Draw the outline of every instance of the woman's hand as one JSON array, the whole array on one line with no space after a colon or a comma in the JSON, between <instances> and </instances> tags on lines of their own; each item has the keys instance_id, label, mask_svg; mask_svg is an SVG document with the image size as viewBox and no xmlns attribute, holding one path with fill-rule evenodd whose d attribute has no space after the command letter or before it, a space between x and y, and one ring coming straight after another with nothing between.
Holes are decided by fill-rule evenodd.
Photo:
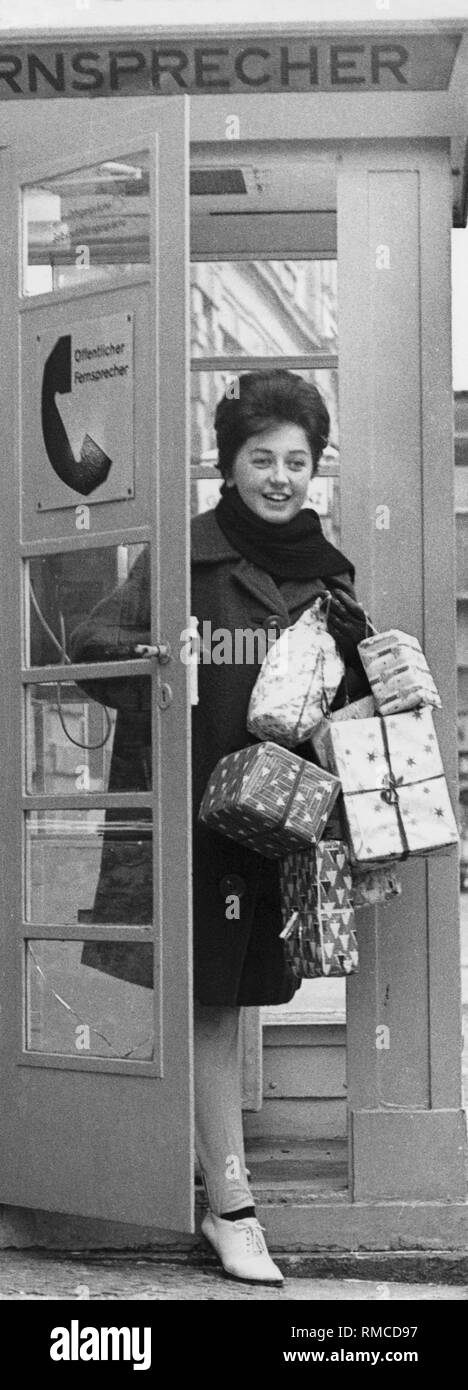
<instances>
[{"instance_id":1,"label":"woman's hand","mask_svg":"<svg viewBox=\"0 0 468 1390\"><path fill-rule=\"evenodd\" d=\"M330 590L331 596L329 603L327 626L345 663L352 665L358 660L360 665L360 658L356 650L358 645L369 633L369 627L364 609L350 593L346 586L337 581Z\"/></svg>"}]
</instances>

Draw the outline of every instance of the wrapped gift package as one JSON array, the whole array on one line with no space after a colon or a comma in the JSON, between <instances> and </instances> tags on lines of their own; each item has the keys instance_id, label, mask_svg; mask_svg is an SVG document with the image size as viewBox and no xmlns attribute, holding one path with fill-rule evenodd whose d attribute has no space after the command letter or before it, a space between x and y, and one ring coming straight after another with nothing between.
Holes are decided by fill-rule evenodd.
<instances>
[{"instance_id":1,"label":"wrapped gift package","mask_svg":"<svg viewBox=\"0 0 468 1390\"><path fill-rule=\"evenodd\" d=\"M353 702L349 702L336 711L332 711L322 719L313 732L311 739L312 746L321 763L325 761L327 741L327 733L330 720L335 721L370 718L375 714L375 704L372 694Z\"/></svg>"},{"instance_id":2,"label":"wrapped gift package","mask_svg":"<svg viewBox=\"0 0 468 1390\"><path fill-rule=\"evenodd\" d=\"M258 739L274 741L286 747L291 748L308 738L332 700L344 675L345 669L333 638L327 629L321 597L295 624L285 630L267 653L251 695L247 718L247 727Z\"/></svg>"},{"instance_id":3,"label":"wrapped gift package","mask_svg":"<svg viewBox=\"0 0 468 1390\"><path fill-rule=\"evenodd\" d=\"M281 935L284 942L287 959L298 979L348 974L358 969L358 950L354 927L354 914L351 897L352 885L348 849L342 841L330 841L319 843L315 849L285 856L280 865L281 908L284 925Z\"/></svg>"},{"instance_id":4,"label":"wrapped gift package","mask_svg":"<svg viewBox=\"0 0 468 1390\"><path fill-rule=\"evenodd\" d=\"M349 722L330 722L327 734L326 760L328 766L341 778L344 809L352 858L359 863L370 864L404 858L410 855L424 855L458 843L458 831L450 801L431 713L427 707L406 713Z\"/></svg>"},{"instance_id":5,"label":"wrapped gift package","mask_svg":"<svg viewBox=\"0 0 468 1390\"><path fill-rule=\"evenodd\" d=\"M319 840L340 789L340 782L336 777L287 750L272 743L253 745L221 759L213 771L202 800L198 816L210 827L250 847L266 857L279 857L291 850L314 844Z\"/></svg>"},{"instance_id":6,"label":"wrapped gift package","mask_svg":"<svg viewBox=\"0 0 468 1390\"><path fill-rule=\"evenodd\" d=\"M395 871L390 868L361 869L353 863L351 867L352 881L352 902L355 910L380 905L384 905L396 896L400 896L402 891L401 882Z\"/></svg>"},{"instance_id":7,"label":"wrapped gift package","mask_svg":"<svg viewBox=\"0 0 468 1390\"><path fill-rule=\"evenodd\" d=\"M359 644L359 653L369 681L378 710L384 715L405 711L424 705L440 708L441 704L438 692L418 640L414 637L398 630L392 630L371 636Z\"/></svg>"}]
</instances>

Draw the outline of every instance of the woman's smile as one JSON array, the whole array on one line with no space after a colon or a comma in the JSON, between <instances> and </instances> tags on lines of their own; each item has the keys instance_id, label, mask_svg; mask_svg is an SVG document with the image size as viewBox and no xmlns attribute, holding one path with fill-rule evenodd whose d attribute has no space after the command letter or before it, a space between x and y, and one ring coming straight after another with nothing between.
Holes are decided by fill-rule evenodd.
<instances>
[{"instance_id":1,"label":"woman's smile","mask_svg":"<svg viewBox=\"0 0 468 1390\"><path fill-rule=\"evenodd\" d=\"M291 494L282 494L284 495L266 492L263 495L267 503L271 505L276 509L286 506L290 499Z\"/></svg>"}]
</instances>

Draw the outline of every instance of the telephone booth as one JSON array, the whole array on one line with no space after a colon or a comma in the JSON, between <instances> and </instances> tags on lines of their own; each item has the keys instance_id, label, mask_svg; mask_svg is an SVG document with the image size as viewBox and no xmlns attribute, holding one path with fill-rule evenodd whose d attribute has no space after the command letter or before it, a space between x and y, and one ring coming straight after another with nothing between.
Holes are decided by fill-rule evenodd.
<instances>
[{"instance_id":1,"label":"telephone booth","mask_svg":"<svg viewBox=\"0 0 468 1390\"><path fill-rule=\"evenodd\" d=\"M450 309L450 237L466 218L468 23L393 24L376 19L364 26L223 26L203 31L8 38L0 50L0 254L2 262L3 442L0 743L3 777L1 820L2 1124L0 1186L4 1240L81 1245L192 1243L197 1239L198 1199L193 1144L190 807L190 718L196 673L180 656L190 623L190 517L216 503L219 490L212 421L214 404L229 379L254 366L284 365L318 383L330 409L332 436L309 495L328 533L356 562L358 595L378 627L399 626L420 638L444 702L435 720L453 803L457 799L455 564ZM248 1160L271 1246L275 1250L457 1250L467 1246L466 1126L462 1100L458 859L456 850L401 865L402 897L359 916L360 971L345 982L311 981L283 1008L244 1011L242 1063ZM124 643L119 661L91 649L76 660L72 636L92 609L127 579L135 565L145 567L152 645L137 656ZM148 733L123 781L112 783L120 738L132 739L141 721ZM111 891L97 908L104 861Z\"/></svg>"}]
</instances>

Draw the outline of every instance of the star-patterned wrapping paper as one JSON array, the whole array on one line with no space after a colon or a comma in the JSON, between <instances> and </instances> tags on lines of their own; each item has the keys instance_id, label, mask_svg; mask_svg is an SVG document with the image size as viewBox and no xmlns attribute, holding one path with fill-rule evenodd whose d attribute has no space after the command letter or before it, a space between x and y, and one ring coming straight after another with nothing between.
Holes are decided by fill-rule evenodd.
<instances>
[{"instance_id":1,"label":"star-patterned wrapping paper","mask_svg":"<svg viewBox=\"0 0 468 1390\"><path fill-rule=\"evenodd\" d=\"M330 720L335 721L369 718L375 714L375 704L372 694L353 702L349 702L336 711L331 711L329 715L323 718L312 734L310 742L321 763L326 761L326 737Z\"/></svg>"},{"instance_id":2,"label":"star-patterned wrapping paper","mask_svg":"<svg viewBox=\"0 0 468 1390\"><path fill-rule=\"evenodd\" d=\"M200 806L199 817L213 829L247 845L266 857L277 858L291 850L314 844L319 840L340 790L340 782L334 775L305 761L297 755L271 742L251 746L222 758L211 775Z\"/></svg>"},{"instance_id":3,"label":"star-patterned wrapping paper","mask_svg":"<svg viewBox=\"0 0 468 1390\"><path fill-rule=\"evenodd\" d=\"M284 926L281 934L287 959L298 979L350 974L358 968L358 950L354 927L354 913L351 899L352 883L348 850L343 842L330 840L319 843L315 849L285 856L280 865L281 908Z\"/></svg>"},{"instance_id":4,"label":"star-patterned wrapping paper","mask_svg":"<svg viewBox=\"0 0 468 1390\"><path fill-rule=\"evenodd\" d=\"M404 857L406 850L398 810L403 823L408 852L413 855L423 855L458 843L458 831L449 796L430 708L420 708L411 712L349 723L330 723L327 738L327 764L341 778L345 814L352 856L358 863L370 864ZM383 727L387 732L390 764L386 756Z\"/></svg>"},{"instance_id":5,"label":"star-patterned wrapping paper","mask_svg":"<svg viewBox=\"0 0 468 1390\"><path fill-rule=\"evenodd\" d=\"M441 700L418 639L397 629L369 637L359 644L359 651L373 694L378 709L383 715L409 710L421 705L441 708Z\"/></svg>"}]
</instances>

